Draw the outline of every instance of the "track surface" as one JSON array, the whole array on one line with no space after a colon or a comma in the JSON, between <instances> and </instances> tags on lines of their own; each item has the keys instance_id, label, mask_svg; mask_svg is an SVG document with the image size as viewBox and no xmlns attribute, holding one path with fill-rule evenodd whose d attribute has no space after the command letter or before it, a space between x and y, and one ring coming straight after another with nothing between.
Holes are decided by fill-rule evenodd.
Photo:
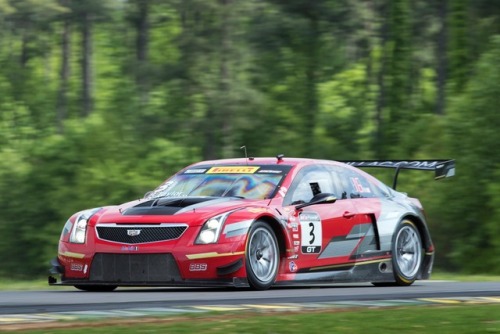
<instances>
[{"instance_id":1,"label":"track surface","mask_svg":"<svg viewBox=\"0 0 500 334\"><path fill-rule=\"evenodd\" d=\"M419 281L409 287L374 287L370 284L340 284L325 286L276 288L266 291L254 291L237 289L163 288L120 288L113 292L104 292L95 293L73 290L52 288L44 291L0 291L0 314L27 314L47 312L87 311L163 307L172 307L206 305L270 304L277 303L315 303L349 301L368 301L398 299L433 298L472 297L500 297L500 282L455 282L433 281Z\"/></svg>"}]
</instances>

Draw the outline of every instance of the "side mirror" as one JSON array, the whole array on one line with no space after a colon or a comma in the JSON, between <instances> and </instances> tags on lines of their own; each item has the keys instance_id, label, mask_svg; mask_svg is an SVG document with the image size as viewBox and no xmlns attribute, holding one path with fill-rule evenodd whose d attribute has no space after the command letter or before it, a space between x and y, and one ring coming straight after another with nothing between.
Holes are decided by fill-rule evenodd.
<instances>
[{"instance_id":1,"label":"side mirror","mask_svg":"<svg viewBox=\"0 0 500 334\"><path fill-rule=\"evenodd\" d=\"M327 193L321 193L316 195L307 203L300 204L296 206L295 207L296 210L299 210L305 207L312 205L321 204L334 203L337 199L333 194Z\"/></svg>"}]
</instances>

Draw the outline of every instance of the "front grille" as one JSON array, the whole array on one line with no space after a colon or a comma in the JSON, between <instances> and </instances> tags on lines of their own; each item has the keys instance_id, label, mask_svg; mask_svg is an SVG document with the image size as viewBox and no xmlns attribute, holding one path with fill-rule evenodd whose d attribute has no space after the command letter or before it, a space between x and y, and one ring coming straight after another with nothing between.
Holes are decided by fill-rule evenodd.
<instances>
[{"instance_id":1,"label":"front grille","mask_svg":"<svg viewBox=\"0 0 500 334\"><path fill-rule=\"evenodd\" d=\"M187 228L187 225L183 224L170 224L148 225L128 225L106 224L96 226L97 235L99 239L116 242L130 244L150 243L151 242L165 241L177 239L182 235Z\"/></svg>"},{"instance_id":2,"label":"front grille","mask_svg":"<svg viewBox=\"0 0 500 334\"><path fill-rule=\"evenodd\" d=\"M94 281L123 283L176 282L181 280L179 269L173 256L169 253L149 254L118 254L96 253L93 259L90 270L90 280Z\"/></svg>"}]
</instances>

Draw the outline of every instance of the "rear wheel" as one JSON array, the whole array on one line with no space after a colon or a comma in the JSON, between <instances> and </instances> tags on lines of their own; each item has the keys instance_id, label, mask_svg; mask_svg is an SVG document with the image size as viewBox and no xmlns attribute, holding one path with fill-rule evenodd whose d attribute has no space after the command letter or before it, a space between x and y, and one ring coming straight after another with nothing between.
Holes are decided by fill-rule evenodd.
<instances>
[{"instance_id":1,"label":"rear wheel","mask_svg":"<svg viewBox=\"0 0 500 334\"><path fill-rule=\"evenodd\" d=\"M246 264L247 278L250 285L253 289L260 290L268 289L275 281L278 272L279 264L279 250L276 237L271 227L267 224L261 221L257 221L250 229L248 239L246 254Z\"/></svg>"},{"instance_id":2,"label":"rear wheel","mask_svg":"<svg viewBox=\"0 0 500 334\"><path fill-rule=\"evenodd\" d=\"M394 236L392 248L392 258L393 270L395 282L374 282L373 285L378 286L392 286L390 285L407 286L413 284L421 270L423 255L423 250L422 241L418 229L413 222L404 219L399 225Z\"/></svg>"},{"instance_id":3,"label":"rear wheel","mask_svg":"<svg viewBox=\"0 0 500 334\"><path fill-rule=\"evenodd\" d=\"M117 287L118 286L110 285L75 285L74 287L80 290L91 292L109 292L114 291Z\"/></svg>"}]
</instances>

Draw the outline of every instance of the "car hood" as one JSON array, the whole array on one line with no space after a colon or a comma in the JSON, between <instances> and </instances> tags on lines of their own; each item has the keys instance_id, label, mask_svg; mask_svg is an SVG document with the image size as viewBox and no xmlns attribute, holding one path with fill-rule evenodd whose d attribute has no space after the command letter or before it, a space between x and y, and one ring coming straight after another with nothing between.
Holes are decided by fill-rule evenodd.
<instances>
[{"instance_id":1,"label":"car hood","mask_svg":"<svg viewBox=\"0 0 500 334\"><path fill-rule=\"evenodd\" d=\"M201 224L207 219L222 213L235 210L246 207L260 207L268 205L269 200L253 200L230 197L193 197L169 198L163 198L145 199L127 203L120 206L108 207L96 214L97 223L143 223L174 222L178 223L182 222L191 225L196 225Z\"/></svg>"}]
</instances>

